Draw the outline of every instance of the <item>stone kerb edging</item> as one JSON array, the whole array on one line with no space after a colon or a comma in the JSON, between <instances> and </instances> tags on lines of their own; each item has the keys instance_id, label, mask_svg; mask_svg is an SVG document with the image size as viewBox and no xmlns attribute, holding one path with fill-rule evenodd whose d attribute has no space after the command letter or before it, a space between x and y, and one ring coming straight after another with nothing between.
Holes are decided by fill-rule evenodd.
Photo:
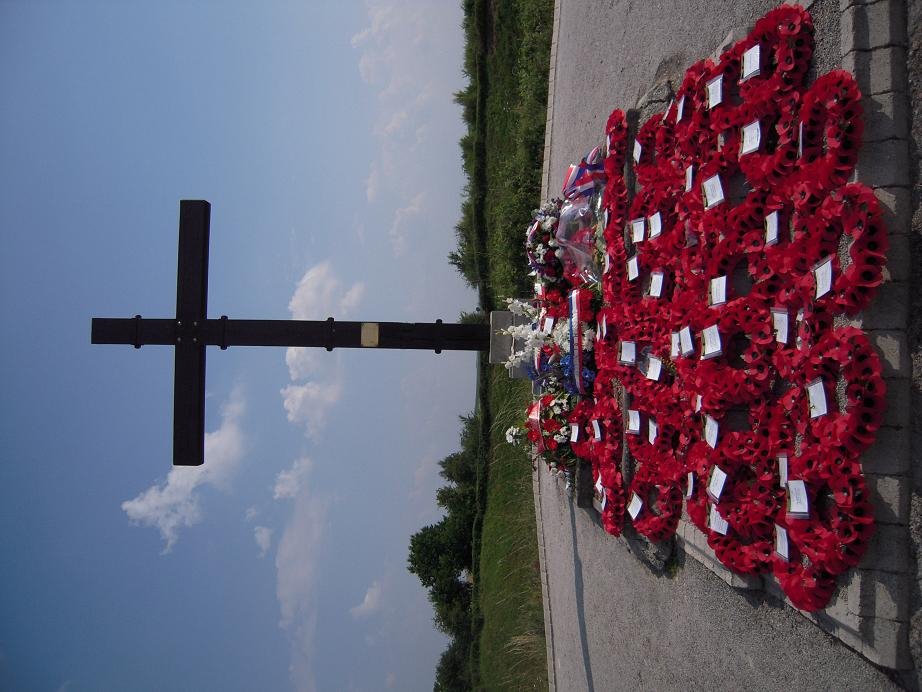
<instances>
[{"instance_id":1,"label":"stone kerb edging","mask_svg":"<svg viewBox=\"0 0 922 692\"><path fill-rule=\"evenodd\" d=\"M556 0L554 6L552 36L549 65L548 92L548 100L543 154L542 191L549 189L551 148L553 129L554 107L554 97L556 80L557 53L561 7L560 9L560 0Z\"/></svg>"},{"instance_id":2,"label":"stone kerb edging","mask_svg":"<svg viewBox=\"0 0 922 692\"><path fill-rule=\"evenodd\" d=\"M542 518L542 503L540 485L540 471L532 474L533 486L533 495L535 499L535 508L538 539L538 547L544 618L545 629L546 652L548 667L548 692L556 692L556 674L553 620L553 616L550 606L550 599L544 534ZM531 461L536 465L540 460L534 456Z\"/></svg>"},{"instance_id":3,"label":"stone kerb edging","mask_svg":"<svg viewBox=\"0 0 922 692\"><path fill-rule=\"evenodd\" d=\"M910 432L911 368L908 344L911 204L909 169L909 110L907 63L906 6L902 0L840 0L840 37L843 68L853 73L863 94L866 132L856 171L857 179L874 188L884 213L890 245L884 284L870 308L857 319L881 354L887 388L888 408L877 441L863 456L864 472L876 511L877 531L869 550L847 586L847 595L834 603L828 614L835 619L845 601L848 613L837 621L834 634L875 663L900 670L914 667L909 648L910 573L914 570L908 531L911 492L910 461Z\"/></svg>"}]
</instances>

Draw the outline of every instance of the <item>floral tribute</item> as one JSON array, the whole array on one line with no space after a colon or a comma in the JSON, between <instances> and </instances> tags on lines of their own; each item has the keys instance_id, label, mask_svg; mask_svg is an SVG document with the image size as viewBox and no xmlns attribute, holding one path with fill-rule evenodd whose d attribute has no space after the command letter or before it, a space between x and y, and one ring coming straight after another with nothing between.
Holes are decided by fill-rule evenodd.
<instances>
[{"instance_id":1,"label":"floral tribute","mask_svg":"<svg viewBox=\"0 0 922 692\"><path fill-rule=\"evenodd\" d=\"M529 233L530 257L536 278L533 331L543 331L549 319L584 337L578 345L551 326L537 349L526 349L535 378L568 355L572 367L544 380L548 393L533 405L530 434L548 458L567 466L579 458L591 463L605 530L617 536L627 521L653 542L672 537L684 508L724 566L743 574L773 573L795 607L813 611L827 606L838 576L859 563L875 527L859 459L881 423L886 394L879 358L861 329L838 325L837 316L853 316L866 307L883 278L887 238L876 196L866 185L850 183L864 131L860 95L852 74L836 70L805 85L814 45L812 17L800 6L781 5L759 20L750 34L719 57L691 65L668 108L640 125L630 148L625 114L615 109L606 123L604 147L568 170L563 196L540 210ZM572 373L573 352L590 349L591 378ZM629 196L624 165L630 153L637 191ZM575 209L586 218L562 231L566 213ZM632 478L624 479L622 461L628 455L634 460ZM584 329L574 327L573 306Z\"/></svg>"}]
</instances>

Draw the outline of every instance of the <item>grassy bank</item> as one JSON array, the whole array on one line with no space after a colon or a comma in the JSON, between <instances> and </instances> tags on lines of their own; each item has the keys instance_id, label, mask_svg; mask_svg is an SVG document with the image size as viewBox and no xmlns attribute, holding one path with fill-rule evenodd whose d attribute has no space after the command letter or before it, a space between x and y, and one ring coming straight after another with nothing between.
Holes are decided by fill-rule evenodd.
<instances>
[{"instance_id":1,"label":"grassy bank","mask_svg":"<svg viewBox=\"0 0 922 692\"><path fill-rule=\"evenodd\" d=\"M505 298L524 295L529 287L523 250L524 229L539 202L553 10L552 0L470 0L465 3L467 43L466 69L472 81L460 98L470 130L462 145L468 179L467 197L458 229L459 248L452 260L466 278L479 289L482 310L502 309ZM477 512L474 527L474 581L470 662L473 686L484 689L547 689L547 669L530 460L521 451L505 443L504 431L521 417L530 398L530 383L510 380L503 367L481 364L477 405L483 425L484 465L478 472Z\"/></svg>"},{"instance_id":2,"label":"grassy bank","mask_svg":"<svg viewBox=\"0 0 922 692\"><path fill-rule=\"evenodd\" d=\"M486 231L487 271L486 282L491 296L499 302L505 297L524 295L531 288L525 272L524 231L533 211L539 204L547 103L548 72L553 18L553 3L546 0L498 0L492 3L493 23L492 48L486 58L488 85L486 101L485 136L486 143L484 220Z\"/></svg>"},{"instance_id":3,"label":"grassy bank","mask_svg":"<svg viewBox=\"0 0 922 692\"><path fill-rule=\"evenodd\" d=\"M480 682L487 690L504 689L538 690L547 688L547 667L532 480L531 461L517 448L505 444L504 430L520 418L531 396L530 383L510 380L504 370L493 369L490 376L489 393L493 415L490 439L489 478L482 532L479 578L477 593L483 618L479 640L479 658Z\"/></svg>"}]
</instances>

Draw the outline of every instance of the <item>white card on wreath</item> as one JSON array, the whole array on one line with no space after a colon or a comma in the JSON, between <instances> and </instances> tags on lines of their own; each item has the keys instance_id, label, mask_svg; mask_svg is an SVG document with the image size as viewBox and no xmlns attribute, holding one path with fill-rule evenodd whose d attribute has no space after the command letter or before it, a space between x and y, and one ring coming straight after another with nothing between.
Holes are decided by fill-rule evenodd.
<instances>
[{"instance_id":1,"label":"white card on wreath","mask_svg":"<svg viewBox=\"0 0 922 692\"><path fill-rule=\"evenodd\" d=\"M620 347L619 362L622 364L636 364L636 344L632 341L622 341Z\"/></svg>"},{"instance_id":2,"label":"white card on wreath","mask_svg":"<svg viewBox=\"0 0 922 692\"><path fill-rule=\"evenodd\" d=\"M805 483L803 480L789 480L787 486L787 513L796 517L805 518L809 516L809 501Z\"/></svg>"},{"instance_id":3,"label":"white card on wreath","mask_svg":"<svg viewBox=\"0 0 922 692\"><path fill-rule=\"evenodd\" d=\"M719 175L715 175L704 181L703 185L705 209L710 209L724 201L724 193Z\"/></svg>"},{"instance_id":4,"label":"white card on wreath","mask_svg":"<svg viewBox=\"0 0 922 692\"><path fill-rule=\"evenodd\" d=\"M779 215L778 211L774 211L765 217L765 245L769 246L777 244L779 239Z\"/></svg>"},{"instance_id":5,"label":"white card on wreath","mask_svg":"<svg viewBox=\"0 0 922 692\"><path fill-rule=\"evenodd\" d=\"M709 291L710 305L713 306L721 305L726 303L726 294L727 276L718 276L710 280Z\"/></svg>"},{"instance_id":6,"label":"white card on wreath","mask_svg":"<svg viewBox=\"0 0 922 692\"><path fill-rule=\"evenodd\" d=\"M776 524L775 525L775 553L779 555L784 561L789 561L789 550L788 537L786 529Z\"/></svg>"},{"instance_id":7,"label":"white card on wreath","mask_svg":"<svg viewBox=\"0 0 922 692\"><path fill-rule=\"evenodd\" d=\"M554 317L544 317L542 327L542 332L547 335L551 334L553 330L554 326Z\"/></svg>"},{"instance_id":8,"label":"white card on wreath","mask_svg":"<svg viewBox=\"0 0 922 692\"><path fill-rule=\"evenodd\" d=\"M631 500L627 508L628 513L631 517L632 520L636 520L637 517L642 509L643 503L642 501L636 493L632 493Z\"/></svg>"},{"instance_id":9,"label":"white card on wreath","mask_svg":"<svg viewBox=\"0 0 922 692\"><path fill-rule=\"evenodd\" d=\"M646 223L644 218L631 220L631 235L633 243L638 243L644 241L645 233L645 227Z\"/></svg>"},{"instance_id":10,"label":"white card on wreath","mask_svg":"<svg viewBox=\"0 0 922 692\"><path fill-rule=\"evenodd\" d=\"M702 333L703 344L701 360L712 358L721 355L722 351L722 347L719 330L717 325L713 325L704 329Z\"/></svg>"},{"instance_id":11,"label":"white card on wreath","mask_svg":"<svg viewBox=\"0 0 922 692\"><path fill-rule=\"evenodd\" d=\"M722 80L723 76L722 74L710 80L707 84L708 104L708 108L712 109L722 102Z\"/></svg>"},{"instance_id":12,"label":"white card on wreath","mask_svg":"<svg viewBox=\"0 0 922 692\"><path fill-rule=\"evenodd\" d=\"M760 148L761 134L761 128L759 119L742 126L742 133L740 154L745 155L756 151Z\"/></svg>"},{"instance_id":13,"label":"white card on wreath","mask_svg":"<svg viewBox=\"0 0 922 692\"><path fill-rule=\"evenodd\" d=\"M657 212L648 218L649 230L649 238L653 239L657 237L661 234L662 226L661 212Z\"/></svg>"},{"instance_id":14,"label":"white card on wreath","mask_svg":"<svg viewBox=\"0 0 922 692\"><path fill-rule=\"evenodd\" d=\"M691 330L689 326L686 326L679 331L681 351L682 356L688 356L694 353L694 343Z\"/></svg>"},{"instance_id":15,"label":"white card on wreath","mask_svg":"<svg viewBox=\"0 0 922 692\"><path fill-rule=\"evenodd\" d=\"M710 505L709 522L710 529L721 535L726 535L729 528L729 523L718 513L716 505Z\"/></svg>"},{"instance_id":16,"label":"white card on wreath","mask_svg":"<svg viewBox=\"0 0 922 692\"><path fill-rule=\"evenodd\" d=\"M635 140L633 147L633 157L634 161L639 163L641 157L642 151L642 147L639 141Z\"/></svg>"},{"instance_id":17,"label":"white card on wreath","mask_svg":"<svg viewBox=\"0 0 922 692\"><path fill-rule=\"evenodd\" d=\"M685 170L685 192L691 191L693 185L694 169L694 165L689 165Z\"/></svg>"},{"instance_id":18,"label":"white card on wreath","mask_svg":"<svg viewBox=\"0 0 922 692\"><path fill-rule=\"evenodd\" d=\"M658 426L656 422L653 418L648 418L648 441L651 445L655 444L658 434Z\"/></svg>"},{"instance_id":19,"label":"white card on wreath","mask_svg":"<svg viewBox=\"0 0 922 692\"><path fill-rule=\"evenodd\" d=\"M830 256L818 264L814 269L814 274L816 285L815 299L819 299L831 290L832 286L833 271L832 266L832 259Z\"/></svg>"},{"instance_id":20,"label":"white card on wreath","mask_svg":"<svg viewBox=\"0 0 922 692\"><path fill-rule=\"evenodd\" d=\"M703 399L702 395L698 394L695 398L695 407L694 409L696 413L700 412L703 404Z\"/></svg>"},{"instance_id":21,"label":"white card on wreath","mask_svg":"<svg viewBox=\"0 0 922 692\"><path fill-rule=\"evenodd\" d=\"M708 486L706 491L708 496L716 503L718 504L727 479L727 474L720 467L715 465L711 470Z\"/></svg>"},{"instance_id":22,"label":"white card on wreath","mask_svg":"<svg viewBox=\"0 0 922 692\"><path fill-rule=\"evenodd\" d=\"M602 483L601 474L597 479L594 487L599 498L599 502L601 511L604 511L607 504L607 494Z\"/></svg>"},{"instance_id":23,"label":"white card on wreath","mask_svg":"<svg viewBox=\"0 0 922 692\"><path fill-rule=\"evenodd\" d=\"M804 130L804 124L801 120L798 125L798 158L803 158Z\"/></svg>"},{"instance_id":24,"label":"white card on wreath","mask_svg":"<svg viewBox=\"0 0 922 692\"><path fill-rule=\"evenodd\" d=\"M602 438L602 434L600 425L598 420L594 419L591 422L593 430L595 440L599 442Z\"/></svg>"},{"instance_id":25,"label":"white card on wreath","mask_svg":"<svg viewBox=\"0 0 922 692\"><path fill-rule=\"evenodd\" d=\"M771 310L773 326L777 342L783 344L787 344L789 333L789 315L787 309L772 306Z\"/></svg>"},{"instance_id":26,"label":"white card on wreath","mask_svg":"<svg viewBox=\"0 0 922 692\"><path fill-rule=\"evenodd\" d=\"M651 275L651 281L649 295L657 298L661 297L664 281L664 276L663 272L653 272Z\"/></svg>"},{"instance_id":27,"label":"white card on wreath","mask_svg":"<svg viewBox=\"0 0 922 692\"><path fill-rule=\"evenodd\" d=\"M746 80L760 73L760 44L756 44L743 52L741 81Z\"/></svg>"},{"instance_id":28,"label":"white card on wreath","mask_svg":"<svg viewBox=\"0 0 922 692\"><path fill-rule=\"evenodd\" d=\"M687 477L687 484L685 494L685 499L691 498L694 491L694 472L688 472Z\"/></svg>"},{"instance_id":29,"label":"white card on wreath","mask_svg":"<svg viewBox=\"0 0 922 692\"><path fill-rule=\"evenodd\" d=\"M571 427L570 442L573 443L577 442L579 438L579 429L580 431L579 425L575 423L571 423Z\"/></svg>"},{"instance_id":30,"label":"white card on wreath","mask_svg":"<svg viewBox=\"0 0 922 692\"><path fill-rule=\"evenodd\" d=\"M662 361L657 357L652 355L648 357L646 373L647 378L653 381L658 381L660 377L662 368Z\"/></svg>"},{"instance_id":31,"label":"white card on wreath","mask_svg":"<svg viewBox=\"0 0 922 692\"><path fill-rule=\"evenodd\" d=\"M629 281L633 281L637 279L639 275L639 265L638 258L636 255L627 260L627 273Z\"/></svg>"},{"instance_id":32,"label":"white card on wreath","mask_svg":"<svg viewBox=\"0 0 922 692\"><path fill-rule=\"evenodd\" d=\"M713 417L706 413L705 417L704 436L707 443L712 449L716 449L718 440L719 426L718 422Z\"/></svg>"},{"instance_id":33,"label":"white card on wreath","mask_svg":"<svg viewBox=\"0 0 922 692\"><path fill-rule=\"evenodd\" d=\"M603 319L601 325L601 335L602 339L607 338L607 315L603 315Z\"/></svg>"},{"instance_id":34,"label":"white card on wreath","mask_svg":"<svg viewBox=\"0 0 922 692\"><path fill-rule=\"evenodd\" d=\"M676 122L682 121L684 114L685 95L684 95L677 100L676 109Z\"/></svg>"},{"instance_id":35,"label":"white card on wreath","mask_svg":"<svg viewBox=\"0 0 922 692\"><path fill-rule=\"evenodd\" d=\"M786 487L788 480L788 459L787 455L778 455L778 459L779 477L780 487Z\"/></svg>"},{"instance_id":36,"label":"white card on wreath","mask_svg":"<svg viewBox=\"0 0 922 692\"><path fill-rule=\"evenodd\" d=\"M603 272L607 274L609 272L610 268L610 257L606 252L604 256L604 268Z\"/></svg>"},{"instance_id":37,"label":"white card on wreath","mask_svg":"<svg viewBox=\"0 0 922 692\"><path fill-rule=\"evenodd\" d=\"M671 335L670 358L675 358L679 355L680 351L680 337L678 332L672 332Z\"/></svg>"},{"instance_id":38,"label":"white card on wreath","mask_svg":"<svg viewBox=\"0 0 922 692\"><path fill-rule=\"evenodd\" d=\"M828 411L825 387L821 378L817 378L808 383L807 388L810 418L816 418L825 415Z\"/></svg>"},{"instance_id":39,"label":"white card on wreath","mask_svg":"<svg viewBox=\"0 0 922 692\"><path fill-rule=\"evenodd\" d=\"M633 434L640 434L640 413L638 410L630 409L627 411L628 415L628 424L626 432Z\"/></svg>"}]
</instances>

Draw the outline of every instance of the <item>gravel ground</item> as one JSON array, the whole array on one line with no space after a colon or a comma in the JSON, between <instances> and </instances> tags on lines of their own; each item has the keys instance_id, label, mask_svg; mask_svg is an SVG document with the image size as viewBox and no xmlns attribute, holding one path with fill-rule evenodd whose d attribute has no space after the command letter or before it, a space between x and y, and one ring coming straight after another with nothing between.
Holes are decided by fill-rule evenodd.
<instances>
[{"instance_id":1,"label":"gravel ground","mask_svg":"<svg viewBox=\"0 0 922 692\"><path fill-rule=\"evenodd\" d=\"M577 509L540 464L536 491L547 588L546 615L553 662L549 673L558 690L685 689L691 684L706 684L711 690L850 689L895 689L889 678L866 660L780 602L764 594L736 591L691 558L681 560L675 577L658 576L636 557L625 540L612 538L601 529L592 510ZM601 142L604 125L611 108L637 108L647 92L669 80L677 86L685 69L696 60L711 55L733 29L744 35L755 20L778 3L771 1L722 2L646 0L558 0L557 55L553 93L548 188L543 191L544 198L557 194L567 165ZM815 70L819 75L839 65L838 0L820 0L810 5L816 27Z\"/></svg>"}]
</instances>

